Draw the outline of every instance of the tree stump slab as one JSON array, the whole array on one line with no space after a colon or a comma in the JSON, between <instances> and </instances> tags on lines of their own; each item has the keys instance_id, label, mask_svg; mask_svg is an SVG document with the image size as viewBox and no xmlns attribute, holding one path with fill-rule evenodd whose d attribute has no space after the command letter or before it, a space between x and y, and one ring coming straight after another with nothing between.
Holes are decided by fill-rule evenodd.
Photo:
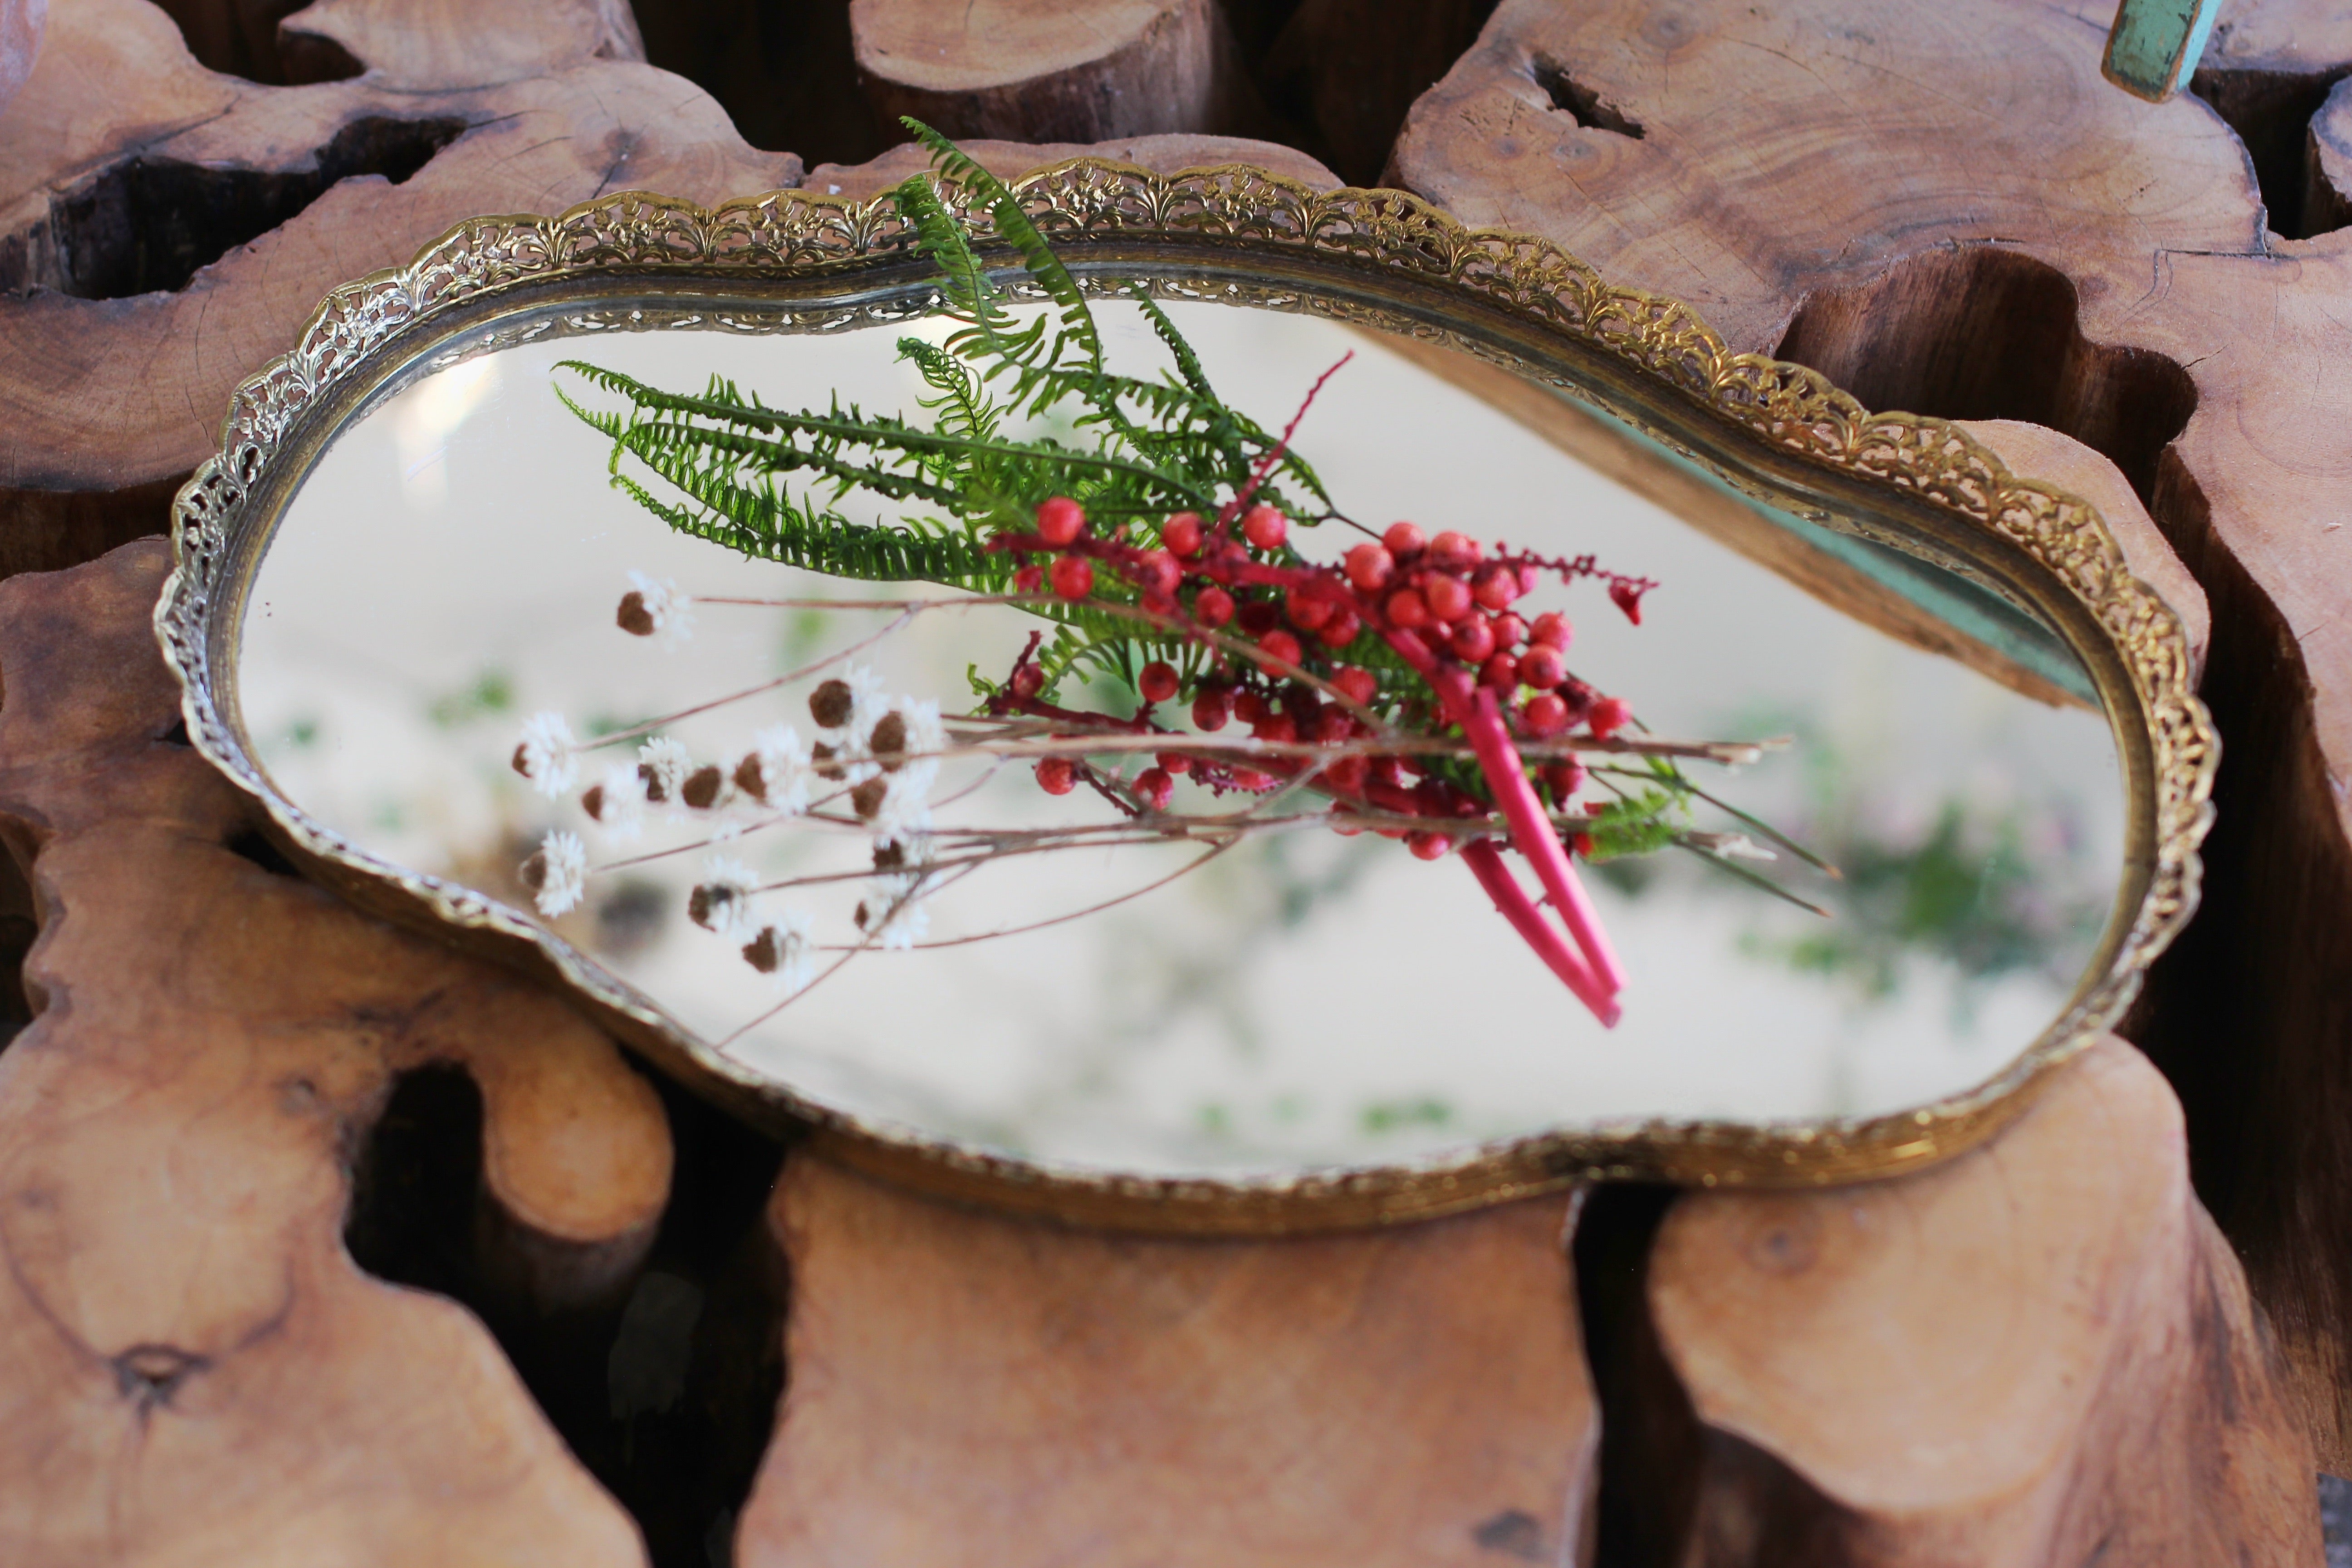
<instances>
[{"instance_id":1,"label":"tree stump slab","mask_svg":"<svg viewBox=\"0 0 2352 1568\"><path fill-rule=\"evenodd\" d=\"M791 1160L770 1212L793 1281L784 1405L738 1542L740 1568L1028 1563L1286 1568L1332 1563L1415 1565L1570 1559L1587 1519L1599 1427L1582 1361L1566 1232L1574 1206L1566 1194L1381 1233L1262 1241L1190 1241L1092 1235L909 1196L814 1157Z\"/></svg>"},{"instance_id":2,"label":"tree stump slab","mask_svg":"<svg viewBox=\"0 0 2352 1568\"><path fill-rule=\"evenodd\" d=\"M320 889L260 864L249 802L173 734L179 706L148 624L169 554L148 541L65 574L20 576L0 585L0 836L32 878L43 924L26 972L38 1015L0 1054L0 1556L11 1564L300 1563L625 1563L640 1560L635 1526L564 1449L482 1324L451 1301L369 1278L342 1245L354 1149L402 1070L435 1060L463 1065L483 1098L485 1195L505 1221L513 1288L544 1304L575 1304L623 1286L667 1198L671 1150L658 1100L607 1039L559 1000L500 971L351 911Z\"/></svg>"},{"instance_id":3,"label":"tree stump slab","mask_svg":"<svg viewBox=\"0 0 2352 1568\"><path fill-rule=\"evenodd\" d=\"M1688 1563L2071 1563L2101 1559L2145 1565L2319 1562L2312 1452L2272 1342L2259 1323L2229 1247L2191 1194L2179 1108L2162 1077L2131 1047L2111 1038L2077 1059L1997 1142L1920 1175L1814 1194L1695 1194L1669 1212L1650 1262L1649 1291L1662 1343L1690 1396L1701 1433Z\"/></svg>"}]
</instances>

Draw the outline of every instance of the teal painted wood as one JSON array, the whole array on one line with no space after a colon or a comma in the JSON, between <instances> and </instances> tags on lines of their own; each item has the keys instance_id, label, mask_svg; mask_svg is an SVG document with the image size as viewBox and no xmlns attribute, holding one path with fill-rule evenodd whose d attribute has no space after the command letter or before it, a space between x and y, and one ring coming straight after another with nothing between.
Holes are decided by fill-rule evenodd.
<instances>
[{"instance_id":1,"label":"teal painted wood","mask_svg":"<svg viewBox=\"0 0 2352 1568\"><path fill-rule=\"evenodd\" d=\"M2150 101L2162 101L2174 94L2192 76L2208 38L2221 0L2122 0L2101 66L2109 80Z\"/></svg>"}]
</instances>

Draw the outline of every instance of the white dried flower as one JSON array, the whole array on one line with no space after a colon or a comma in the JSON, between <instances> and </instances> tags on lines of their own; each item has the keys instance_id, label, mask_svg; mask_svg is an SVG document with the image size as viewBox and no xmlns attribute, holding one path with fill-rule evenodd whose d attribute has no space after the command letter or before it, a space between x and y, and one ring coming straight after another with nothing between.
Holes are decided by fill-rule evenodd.
<instances>
[{"instance_id":1,"label":"white dried flower","mask_svg":"<svg viewBox=\"0 0 2352 1568\"><path fill-rule=\"evenodd\" d=\"M838 752L863 752L874 727L892 705L884 695L880 675L869 667L851 664L837 676L820 683L812 694L809 706L824 740Z\"/></svg>"},{"instance_id":2,"label":"white dried flower","mask_svg":"<svg viewBox=\"0 0 2352 1568\"><path fill-rule=\"evenodd\" d=\"M702 879L693 889L688 901L688 916L698 924L722 936L748 935L757 925L755 908L759 877L751 868L722 856L713 856L706 862Z\"/></svg>"},{"instance_id":3,"label":"white dried flower","mask_svg":"<svg viewBox=\"0 0 2352 1568\"><path fill-rule=\"evenodd\" d=\"M577 835L559 828L547 833L539 850L522 864L520 875L525 886L532 891L538 910L545 918L557 918L577 906L583 896L587 868L585 846Z\"/></svg>"},{"instance_id":4,"label":"white dried flower","mask_svg":"<svg viewBox=\"0 0 2352 1568\"><path fill-rule=\"evenodd\" d=\"M792 726L782 724L761 731L754 738L752 749L731 769L735 784L744 795L783 815L798 815L806 811L814 778L809 747Z\"/></svg>"},{"instance_id":5,"label":"white dried flower","mask_svg":"<svg viewBox=\"0 0 2352 1568\"><path fill-rule=\"evenodd\" d=\"M694 624L689 597L681 593L674 580L654 578L633 569L629 574L633 590L622 599L615 620L623 629L639 637L659 635L665 648L672 651L691 636Z\"/></svg>"},{"instance_id":6,"label":"white dried flower","mask_svg":"<svg viewBox=\"0 0 2352 1568\"><path fill-rule=\"evenodd\" d=\"M564 717L551 710L533 714L523 724L520 742L510 758L513 770L530 781L538 792L552 799L565 794L576 780L578 770L574 738Z\"/></svg>"},{"instance_id":7,"label":"white dried flower","mask_svg":"<svg viewBox=\"0 0 2352 1568\"><path fill-rule=\"evenodd\" d=\"M693 762L685 745L669 737L658 736L646 742L639 749L639 771L646 798L652 803L675 805Z\"/></svg>"},{"instance_id":8,"label":"white dried flower","mask_svg":"<svg viewBox=\"0 0 2352 1568\"><path fill-rule=\"evenodd\" d=\"M614 841L632 839L642 831L646 805L645 782L636 766L616 763L606 770L598 783L583 793L582 805L607 837Z\"/></svg>"},{"instance_id":9,"label":"white dried flower","mask_svg":"<svg viewBox=\"0 0 2352 1568\"><path fill-rule=\"evenodd\" d=\"M1758 844L1745 835L1737 833L1696 833L1689 836L1699 847L1727 858L1763 861L1775 861L1780 858L1773 849Z\"/></svg>"},{"instance_id":10,"label":"white dried flower","mask_svg":"<svg viewBox=\"0 0 2352 1568\"><path fill-rule=\"evenodd\" d=\"M869 894L857 909L857 924L883 949L908 949L929 931L929 911L920 900L924 877L919 872L877 876L869 884Z\"/></svg>"},{"instance_id":11,"label":"white dried flower","mask_svg":"<svg viewBox=\"0 0 2352 1568\"><path fill-rule=\"evenodd\" d=\"M814 975L816 954L808 917L801 910L786 909L741 949L745 959L755 970L771 976L777 988L789 997L806 988Z\"/></svg>"},{"instance_id":12,"label":"white dried flower","mask_svg":"<svg viewBox=\"0 0 2352 1568\"><path fill-rule=\"evenodd\" d=\"M933 822L924 790L929 781L900 774L885 775L879 801L870 814L860 813L877 843L904 842L927 833Z\"/></svg>"}]
</instances>

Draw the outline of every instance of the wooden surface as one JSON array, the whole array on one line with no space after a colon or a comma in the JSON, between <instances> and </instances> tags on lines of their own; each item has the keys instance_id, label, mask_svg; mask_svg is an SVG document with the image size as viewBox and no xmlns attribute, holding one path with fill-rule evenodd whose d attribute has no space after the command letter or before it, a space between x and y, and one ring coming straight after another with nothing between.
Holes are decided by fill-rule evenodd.
<instances>
[{"instance_id":1,"label":"wooden surface","mask_svg":"<svg viewBox=\"0 0 2352 1568\"><path fill-rule=\"evenodd\" d=\"M1574 1205L1566 1194L1383 1233L1273 1242L1195 1242L1084 1235L908 1196L814 1158L790 1162L770 1212L793 1279L787 1396L742 1527L741 1568L905 1563L951 1568L1017 1562L1233 1568L1477 1564L1506 1555L1556 1562L1580 1546L1598 1438L1564 1244Z\"/></svg>"},{"instance_id":2,"label":"wooden surface","mask_svg":"<svg viewBox=\"0 0 2352 1568\"><path fill-rule=\"evenodd\" d=\"M4 108L26 79L40 46L46 18L47 0L0 0L0 108Z\"/></svg>"},{"instance_id":3,"label":"wooden surface","mask_svg":"<svg viewBox=\"0 0 2352 1568\"><path fill-rule=\"evenodd\" d=\"M2179 1109L2161 1077L2131 1047L2111 1040L2078 1061L2021 1122L1992 1145L1918 1177L1817 1194L1696 1194L1670 1211L1650 1262L1649 1291L1661 1342L1695 1408L1698 1477L1690 1517L1691 1563L2129 1563L2138 1568L2239 1562L2315 1563L2320 1555L2310 1448L2227 1245L2191 1194Z\"/></svg>"},{"instance_id":4,"label":"wooden surface","mask_svg":"<svg viewBox=\"0 0 2352 1568\"><path fill-rule=\"evenodd\" d=\"M887 1531L917 1556L1021 1561L1292 1563L1475 1548L1470 1561L1990 1563L2316 1562L2309 1466L2244 1279L2182 1185L2179 1108L2125 1047L2102 1047L1985 1154L1899 1184L1780 1197L1596 1190L1562 1260L1561 1199L1385 1237L1195 1247L1066 1233L946 1209L792 1158L725 1121L641 1075L555 1001L356 916L276 871L240 801L179 745L141 605L161 566L146 545L68 574L0 584L0 823L34 882L0 881L0 957L42 933L8 1013L41 1015L0 1057L0 1562L751 1562L877 1561ZM1318 184L1384 167L1463 216L1552 233L1614 277L1692 299L1739 345L1806 357L1875 404L1967 418L2014 466L2093 497L2203 645L2228 753L2204 914L2131 1024L2186 1099L2189 1165L2277 1324L2322 1460L2344 1465L2352 1170L2336 1130L2352 1100L2350 616L2341 616L2352 535L2352 243L2341 225L2352 20L2317 2L2230 5L2193 99L2144 107L2095 81L2099 12L1996 5L1502 5L1473 48L1479 5L1223 7L1274 145L1129 135L1102 150L1164 169L1247 157ZM0 112L0 575L86 559L158 523L178 475L207 453L230 387L288 342L320 295L479 211L544 210L630 185L709 199L798 181L864 195L917 166L875 129L887 89L856 72L848 9L701 0L412 5L58 0L37 71ZM1119 80L1115 66L997 49L1002 81ZM1117 27L1181 6L1071 0L1043 23ZM1096 136L1077 90L1024 135ZM1081 149L992 143L984 160L1007 174ZM1667 481L1586 444L1637 488Z\"/></svg>"},{"instance_id":5,"label":"wooden surface","mask_svg":"<svg viewBox=\"0 0 2352 1568\"><path fill-rule=\"evenodd\" d=\"M1265 118L1222 6L1213 0L1120 0L1075 6L1063 0L855 0L850 11L856 60L870 103L887 123L911 115L952 136L1034 142L1092 142L1161 133L1248 134L1261 128Z\"/></svg>"},{"instance_id":6,"label":"wooden surface","mask_svg":"<svg viewBox=\"0 0 2352 1568\"><path fill-rule=\"evenodd\" d=\"M157 1563L627 1563L637 1559L636 1526L563 1447L482 1323L452 1301L371 1279L344 1249L351 1161L402 1071L436 1060L461 1065L481 1095L481 1191L500 1241L495 1269L536 1313L588 1306L627 1282L667 1198L672 1149L656 1095L606 1040L559 1001L495 970L350 912L320 889L255 862L248 803L173 733L178 702L146 623L168 554L146 542L63 576L19 576L0 586L0 833L37 889L43 929L25 972L38 1016L0 1058L0 1560L16 1565Z\"/></svg>"},{"instance_id":7,"label":"wooden surface","mask_svg":"<svg viewBox=\"0 0 2352 1568\"><path fill-rule=\"evenodd\" d=\"M2159 972L2132 1027L2183 1093L2198 1182L2280 1321L2327 1463L2352 1465L2352 1170L2339 1130L2352 1089L2352 229L2296 237L2264 227L2272 216L2301 231L2306 118L2352 61L2352 29L2338 8L2278 4L2228 8L2200 82L2235 119L2194 95L2148 105L2100 82L2096 61L2104 13L1969 1L1904 10L1831 0L1764 11L1728 0L1574 6L1506 0L1474 47L1414 109L1391 163L1396 178L1465 218L1549 234L1615 278L1690 300L1738 348L1778 353L1818 366L1874 406L2049 426L2112 459L2205 592L2214 627L2202 690L2224 735L2219 828L2207 846L2204 914Z\"/></svg>"}]
</instances>

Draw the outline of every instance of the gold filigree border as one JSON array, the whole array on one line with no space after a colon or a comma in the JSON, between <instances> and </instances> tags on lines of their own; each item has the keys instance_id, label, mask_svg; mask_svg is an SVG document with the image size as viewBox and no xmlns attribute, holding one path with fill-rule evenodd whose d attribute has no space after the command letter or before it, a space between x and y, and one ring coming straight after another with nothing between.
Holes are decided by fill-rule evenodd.
<instances>
[{"instance_id":1,"label":"gold filigree border","mask_svg":"<svg viewBox=\"0 0 2352 1568\"><path fill-rule=\"evenodd\" d=\"M1161 275L1270 273L1259 299L1402 280L1421 292L1416 309L1362 303L1350 313L1465 345L1587 401L1748 493L1822 521L1842 521L1832 503L1791 501L1790 464L1942 520L1942 547L1965 570L1975 542L2005 541L2085 614L2067 635L2101 683L2133 788L2125 903L2104 955L2062 1016L2002 1071L1973 1090L1898 1116L1808 1124L1638 1123L1562 1130L1421 1162L1252 1181L1132 1178L1043 1167L854 1119L759 1078L682 1029L647 1000L515 911L457 886L380 863L311 821L275 791L233 724L234 644L243 597L274 521L255 497L306 470L350 395L444 342L478 308L585 282L753 292L794 285L834 289L832 310L881 274L908 275L913 237L890 207L788 189L709 209L639 192L604 197L554 216L485 216L457 226L404 267L373 274L329 294L292 349L236 389L219 450L174 501L175 567L154 619L196 748L264 805L282 839L319 876L369 909L442 929L566 984L656 1062L746 1115L803 1127L846 1163L937 1194L1110 1227L1197 1234L1265 1234L1424 1218L1591 1179L1651 1178L1694 1184L1791 1185L1914 1170L1973 1146L2022 1110L2048 1072L2120 1016L2150 963L2194 912L2219 742L2190 686L2187 641L2172 610L2135 576L2089 503L2019 478L1976 439L1939 419L1871 412L1808 368L1729 350L1681 303L1612 283L1545 238L1465 226L1407 193L1350 189L1322 193L1245 165L1158 174L1083 158L1039 171L1017 185L1025 208L1058 247L1112 247L1129 266ZM1582 355L1583 375L1545 368L1545 344ZM1429 321L1430 299L1478 319ZM1614 376L1619 397L1586 383Z\"/></svg>"}]
</instances>

